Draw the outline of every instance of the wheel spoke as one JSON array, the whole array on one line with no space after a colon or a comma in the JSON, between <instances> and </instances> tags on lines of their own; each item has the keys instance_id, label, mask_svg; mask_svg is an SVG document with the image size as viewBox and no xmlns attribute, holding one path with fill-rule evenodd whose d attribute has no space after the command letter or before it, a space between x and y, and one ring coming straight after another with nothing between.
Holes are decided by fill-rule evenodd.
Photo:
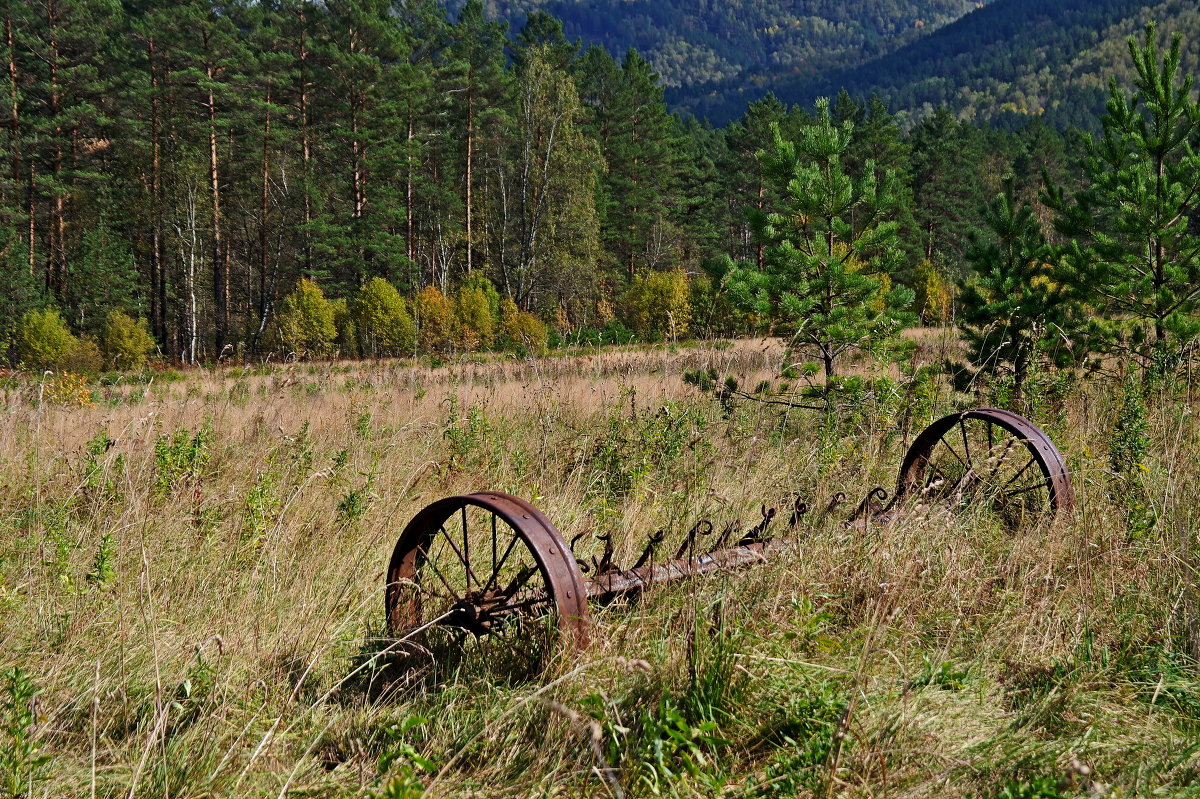
<instances>
[{"instance_id":1,"label":"wheel spoke","mask_svg":"<svg viewBox=\"0 0 1200 799\"><path fill-rule=\"evenodd\" d=\"M516 545L518 539L514 536L510 541L499 563L495 566L491 575L487 583L483 588L484 593L494 587L499 576L501 569Z\"/></svg>"},{"instance_id":2,"label":"wheel spoke","mask_svg":"<svg viewBox=\"0 0 1200 799\"><path fill-rule=\"evenodd\" d=\"M457 556L464 567L466 572L466 577L467 589L469 590L472 575L472 571L469 562L455 544L450 534L446 531L444 526L439 528L445 539Z\"/></svg>"},{"instance_id":3,"label":"wheel spoke","mask_svg":"<svg viewBox=\"0 0 1200 799\"><path fill-rule=\"evenodd\" d=\"M947 478L935 464L930 461L926 461L926 467L934 473L926 483L923 489L923 491L927 493L932 489L939 478L943 483L947 482Z\"/></svg>"},{"instance_id":4,"label":"wheel spoke","mask_svg":"<svg viewBox=\"0 0 1200 799\"><path fill-rule=\"evenodd\" d=\"M537 570L537 569L526 564L523 564L517 575L513 579L503 590L503 595L507 597L511 597L515 595L520 588L524 586Z\"/></svg>"},{"instance_id":5,"label":"wheel spoke","mask_svg":"<svg viewBox=\"0 0 1200 799\"><path fill-rule=\"evenodd\" d=\"M488 610L488 614L495 615L506 612L529 609L541 605L549 605L553 603L550 597L544 595L534 597Z\"/></svg>"},{"instance_id":6,"label":"wheel spoke","mask_svg":"<svg viewBox=\"0 0 1200 799\"><path fill-rule=\"evenodd\" d=\"M424 549L422 548L418 550L424 557L424 561L423 565L427 566L432 569L434 573L446 588L449 593L448 599L459 599L458 595L435 564L433 559L427 556Z\"/></svg>"},{"instance_id":7,"label":"wheel spoke","mask_svg":"<svg viewBox=\"0 0 1200 799\"><path fill-rule=\"evenodd\" d=\"M1030 458L1020 470L1001 487L1003 489L1007 489L1011 484L1015 482L1027 471L1029 467L1035 463L1036 459L1031 456Z\"/></svg>"},{"instance_id":8,"label":"wheel spoke","mask_svg":"<svg viewBox=\"0 0 1200 799\"><path fill-rule=\"evenodd\" d=\"M1049 490L1050 486L1048 481L1042 481L1020 489L1004 493L1003 496L1006 498L1023 494L1042 488Z\"/></svg>"},{"instance_id":9,"label":"wheel spoke","mask_svg":"<svg viewBox=\"0 0 1200 799\"><path fill-rule=\"evenodd\" d=\"M465 505L461 509L461 516L463 539L463 560L466 567L467 590L470 591L472 575L472 571L470 567L470 556L468 532L467 509Z\"/></svg>"},{"instance_id":10,"label":"wheel spoke","mask_svg":"<svg viewBox=\"0 0 1200 799\"><path fill-rule=\"evenodd\" d=\"M1016 442L1015 438L1010 437L1007 440L1003 451L997 459L988 479L990 480L995 478L1003 466Z\"/></svg>"},{"instance_id":11,"label":"wheel spoke","mask_svg":"<svg viewBox=\"0 0 1200 799\"><path fill-rule=\"evenodd\" d=\"M939 440L954 456L964 468L970 469L970 465L965 461L949 443L944 436Z\"/></svg>"}]
</instances>

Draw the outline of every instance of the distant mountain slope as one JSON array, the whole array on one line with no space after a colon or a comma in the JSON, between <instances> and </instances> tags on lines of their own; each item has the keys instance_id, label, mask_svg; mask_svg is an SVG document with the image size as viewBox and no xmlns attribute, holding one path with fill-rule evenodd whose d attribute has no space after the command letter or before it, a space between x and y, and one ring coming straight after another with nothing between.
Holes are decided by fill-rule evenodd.
<instances>
[{"instance_id":1,"label":"distant mountain slope","mask_svg":"<svg viewBox=\"0 0 1200 799\"><path fill-rule=\"evenodd\" d=\"M666 86L685 88L706 83L732 85L752 80L761 83L766 75L811 73L858 64L893 51L928 34L991 0L484 0L489 17L508 19L516 29L531 11L543 10L562 20L568 37L581 37L585 44L601 43L619 59L629 47L636 47L655 67ZM453 12L466 0L448 0Z\"/></svg>"},{"instance_id":2,"label":"distant mountain slope","mask_svg":"<svg viewBox=\"0 0 1200 799\"><path fill-rule=\"evenodd\" d=\"M843 87L855 95L879 94L902 117L919 118L943 104L963 118L1014 124L1037 114L1056 126L1094 127L1105 100L1110 75L1128 76L1129 68L1126 40L1154 20L1164 35L1179 31L1187 41L1184 70L1195 75L1200 47L1200 8L1194 0L999 0L922 39L864 65L811 76L776 76L766 84L785 102L809 105L816 97L836 94ZM675 92L672 101L698 115L720 123L741 113L747 103L762 95L762 88L709 85L704 92Z\"/></svg>"}]
</instances>

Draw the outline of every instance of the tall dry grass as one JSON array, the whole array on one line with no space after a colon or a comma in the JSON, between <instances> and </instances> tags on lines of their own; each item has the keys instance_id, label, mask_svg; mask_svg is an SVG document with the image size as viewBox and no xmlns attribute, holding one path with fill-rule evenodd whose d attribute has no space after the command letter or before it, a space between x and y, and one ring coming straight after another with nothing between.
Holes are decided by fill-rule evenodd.
<instances>
[{"instance_id":1,"label":"tall dry grass","mask_svg":"<svg viewBox=\"0 0 1200 799\"><path fill-rule=\"evenodd\" d=\"M728 412L681 381L684 369L713 367L750 383L772 374L781 350L772 342L742 342L724 349L632 350L523 362L293 365L187 374L173 382L109 387L93 408L38 405L36 382L5 388L0 446L0 734L41 754L0 759L20 790L35 796L794 796L1050 796L1112 789L1126 795L1185 793L1197 774L1200 684L1193 661L1198 427L1192 407L1167 393L1151 396L1141 435L1150 447L1130 473L1115 475L1109 462L1124 397L1119 387L1090 382L1038 400L1031 412L1068 454L1081 506L1075 519L1012 531L971 511L857 531L812 513L798 529L796 548L762 567L652 589L638 600L596 609L594 647L583 653L558 652L544 674L525 682L471 667L406 681L381 658L383 568L399 530L416 511L435 498L489 487L534 500L587 557L612 532L619 563L634 560L647 533L665 528L677 538L698 520L757 522L762 504L784 507L799 493L821 508L837 490L858 498L874 485L891 485L908 439L935 416L979 402L935 381L914 394L885 393L838 417L745 403ZM14 666L39 689L32 725L15 716Z\"/></svg>"}]
</instances>

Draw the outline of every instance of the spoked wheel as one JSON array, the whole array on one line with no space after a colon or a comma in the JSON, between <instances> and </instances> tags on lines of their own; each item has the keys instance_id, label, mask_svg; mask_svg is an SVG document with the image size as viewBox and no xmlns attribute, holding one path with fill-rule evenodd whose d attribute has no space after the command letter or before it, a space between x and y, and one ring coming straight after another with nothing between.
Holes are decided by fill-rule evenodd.
<instances>
[{"instance_id":1,"label":"spoked wheel","mask_svg":"<svg viewBox=\"0 0 1200 799\"><path fill-rule=\"evenodd\" d=\"M513 674L536 670L558 637L565 636L573 646L586 645L588 617L586 593L577 563L559 532L539 510L520 498L495 491L444 498L424 508L410 521L397 542L389 565L385 598L388 628L398 651L423 654L437 661L477 661L485 667Z\"/></svg>"},{"instance_id":2,"label":"spoked wheel","mask_svg":"<svg viewBox=\"0 0 1200 799\"><path fill-rule=\"evenodd\" d=\"M1030 517L1046 518L1069 514L1074 506L1073 486L1063 457L1047 435L1031 421L1011 411L989 408L979 408L949 415L938 420L920 434L909 449L900 471L896 499L929 508L956 506L984 507L996 513L1006 524L1014 525Z\"/></svg>"}]
</instances>

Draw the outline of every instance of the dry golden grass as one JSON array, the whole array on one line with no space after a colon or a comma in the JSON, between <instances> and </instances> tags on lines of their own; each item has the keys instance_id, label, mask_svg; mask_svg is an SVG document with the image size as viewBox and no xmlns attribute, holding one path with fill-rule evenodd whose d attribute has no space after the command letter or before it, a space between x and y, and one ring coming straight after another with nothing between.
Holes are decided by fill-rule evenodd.
<instances>
[{"instance_id":1,"label":"dry golden grass","mask_svg":"<svg viewBox=\"0 0 1200 799\"><path fill-rule=\"evenodd\" d=\"M470 667L407 683L381 660L383 570L395 538L415 511L440 496L491 487L531 498L587 556L601 532L614 532L619 562L634 559L647 533L665 528L677 537L699 519L757 521L761 503L785 507L799 493L820 507L839 489L858 499L873 485L892 486L907 437L941 413L975 403L935 382L915 400L880 396L834 424L811 412L744 403L730 413L680 380L684 369L713 367L751 384L774 373L781 345L757 340L723 348L631 349L531 361L292 365L184 374L180 380L105 388L95 408L35 406L38 384L10 383L0 418L0 669L20 668L40 690L31 728L14 727L10 671L0 682L0 741L28 740L50 759L40 766L0 759L35 796L191 797L276 796L858 796L1069 795L1108 786L1121 795L1185 793L1196 778L1200 683L1195 667L1196 446L1200 438L1192 407L1167 396L1154 399L1147 417L1150 449L1131 476L1113 476L1107 455L1122 397L1118 388L1088 383L1031 411L1068 454L1081 504L1076 519L1007 531L982 514L913 519L861 532L814 514L801 526L797 548L759 568L655 588L636 601L596 609L594 647L583 653L559 652L543 675L518 682ZM928 332L918 338L928 363L950 342ZM201 459L192 474L185 458L201 429ZM173 450L159 438L187 431ZM178 479L163 479L174 456Z\"/></svg>"}]
</instances>

